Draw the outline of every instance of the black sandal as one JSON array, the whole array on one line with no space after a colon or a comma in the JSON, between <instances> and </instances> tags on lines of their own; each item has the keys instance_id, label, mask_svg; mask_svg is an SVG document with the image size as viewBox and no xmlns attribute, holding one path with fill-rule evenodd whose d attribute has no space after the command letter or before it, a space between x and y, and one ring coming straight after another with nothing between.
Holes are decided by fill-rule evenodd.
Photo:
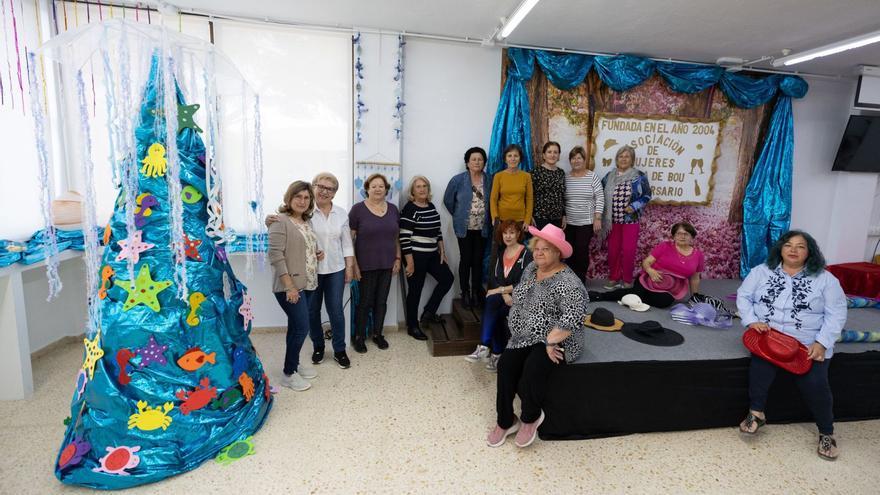
<instances>
[{"instance_id":1,"label":"black sandal","mask_svg":"<svg viewBox=\"0 0 880 495\"><path fill-rule=\"evenodd\" d=\"M749 412L745 419L740 423L739 428L741 432L746 434L753 435L757 433L760 428L766 424L766 419L755 416L753 413ZM757 425L754 430L755 431L750 431L753 424Z\"/></svg>"}]
</instances>

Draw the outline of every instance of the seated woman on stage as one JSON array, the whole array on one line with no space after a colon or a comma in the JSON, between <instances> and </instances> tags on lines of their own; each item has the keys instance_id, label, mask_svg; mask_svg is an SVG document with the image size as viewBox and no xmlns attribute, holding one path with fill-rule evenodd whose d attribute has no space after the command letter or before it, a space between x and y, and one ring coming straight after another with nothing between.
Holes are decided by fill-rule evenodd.
<instances>
[{"instance_id":1,"label":"seated woman on stage","mask_svg":"<svg viewBox=\"0 0 880 495\"><path fill-rule=\"evenodd\" d=\"M636 294L646 304L660 308L670 307L678 300L686 298L688 292L677 290L672 293L660 290L652 284L661 282L664 275L686 280L687 287L692 295L698 293L701 272L705 269L703 253L692 245L697 233L694 227L686 222L679 222L672 226L671 231L672 239L658 244L644 260L642 265L645 276L651 279L647 281L651 289L645 287L642 276L635 279L632 288L624 288L606 292L589 292L590 299L597 301L616 301L628 294Z\"/></svg>"},{"instance_id":2,"label":"seated woman on stage","mask_svg":"<svg viewBox=\"0 0 880 495\"><path fill-rule=\"evenodd\" d=\"M466 357L466 361L477 362L487 357L489 358L486 369L492 372L497 371L497 364L506 343L503 326L513 302L512 296L514 288L520 280L524 270L532 261L532 254L521 242L524 236L524 227L518 222L511 220L504 220L495 233L495 241L505 246L501 256L496 258L493 270L489 274L488 291L482 319L481 343L477 346L475 351Z\"/></svg>"},{"instance_id":3,"label":"seated woman on stage","mask_svg":"<svg viewBox=\"0 0 880 495\"><path fill-rule=\"evenodd\" d=\"M562 260L572 254L572 247L565 239L563 231L551 223L540 230L529 226L529 233L534 236L529 244L535 261L528 265L513 292L513 302L508 318L511 337L498 363L497 391L496 398L497 422L487 439L488 446L497 447L503 444L507 436L517 432L515 443L518 447L530 446L545 415L541 408L550 373L555 365L574 361L580 356L583 337L583 319L586 312L587 294L578 277ZM514 414L513 403L516 393L520 396L522 406L521 423Z\"/></svg>"},{"instance_id":4,"label":"seated woman on stage","mask_svg":"<svg viewBox=\"0 0 880 495\"><path fill-rule=\"evenodd\" d=\"M752 269L737 291L737 306L743 325L762 333L772 328L795 338L809 349L808 356L813 362L808 373L794 377L802 395L813 415L819 429L818 456L833 461L839 453L833 434L832 395L828 380L828 368L834 345L846 321L846 299L838 280L825 269L825 260L815 241L809 234L795 230L783 234L769 252L766 262ZM743 433L753 434L766 423L764 412L768 391L778 371L778 367L752 354L749 375L750 411L739 427Z\"/></svg>"}]
</instances>

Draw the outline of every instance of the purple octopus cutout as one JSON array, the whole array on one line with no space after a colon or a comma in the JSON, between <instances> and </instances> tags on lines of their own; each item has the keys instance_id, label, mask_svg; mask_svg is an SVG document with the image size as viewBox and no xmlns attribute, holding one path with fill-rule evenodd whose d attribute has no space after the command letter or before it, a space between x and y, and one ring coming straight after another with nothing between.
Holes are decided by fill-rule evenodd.
<instances>
[{"instance_id":1,"label":"purple octopus cutout","mask_svg":"<svg viewBox=\"0 0 880 495\"><path fill-rule=\"evenodd\" d=\"M160 345L156 342L155 337L151 335L148 343L146 346L135 349L137 355L141 357L139 368L143 368L151 363L155 362L161 365L167 365L167 360L163 353L168 349L168 345Z\"/></svg>"}]
</instances>

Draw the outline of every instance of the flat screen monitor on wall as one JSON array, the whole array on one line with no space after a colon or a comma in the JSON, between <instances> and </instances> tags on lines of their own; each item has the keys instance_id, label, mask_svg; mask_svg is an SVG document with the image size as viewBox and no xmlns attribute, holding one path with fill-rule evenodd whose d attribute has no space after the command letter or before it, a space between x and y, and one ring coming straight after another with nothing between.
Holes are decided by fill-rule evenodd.
<instances>
[{"instance_id":1,"label":"flat screen monitor on wall","mask_svg":"<svg viewBox=\"0 0 880 495\"><path fill-rule=\"evenodd\" d=\"M863 172L880 172L880 117L859 115L851 115L839 147L832 169L836 171Z\"/></svg>"}]
</instances>

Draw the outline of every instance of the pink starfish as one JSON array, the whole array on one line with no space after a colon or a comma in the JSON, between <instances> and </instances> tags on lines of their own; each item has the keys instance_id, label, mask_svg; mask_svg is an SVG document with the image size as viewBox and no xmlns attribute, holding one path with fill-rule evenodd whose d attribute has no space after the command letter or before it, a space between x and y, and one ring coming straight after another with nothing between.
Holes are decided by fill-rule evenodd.
<instances>
[{"instance_id":1,"label":"pink starfish","mask_svg":"<svg viewBox=\"0 0 880 495\"><path fill-rule=\"evenodd\" d=\"M122 250L116 258L116 261L121 261L127 258L131 258L134 263L138 263L140 254L148 249L155 247L155 244L144 242L142 240L143 231L137 230L127 240L119 240L117 243Z\"/></svg>"},{"instance_id":2,"label":"pink starfish","mask_svg":"<svg viewBox=\"0 0 880 495\"><path fill-rule=\"evenodd\" d=\"M250 322L254 320L254 316L252 310L252 302L253 298L248 294L243 292L243 302L239 309L239 313L244 317L244 330L247 331L249 326Z\"/></svg>"}]
</instances>

